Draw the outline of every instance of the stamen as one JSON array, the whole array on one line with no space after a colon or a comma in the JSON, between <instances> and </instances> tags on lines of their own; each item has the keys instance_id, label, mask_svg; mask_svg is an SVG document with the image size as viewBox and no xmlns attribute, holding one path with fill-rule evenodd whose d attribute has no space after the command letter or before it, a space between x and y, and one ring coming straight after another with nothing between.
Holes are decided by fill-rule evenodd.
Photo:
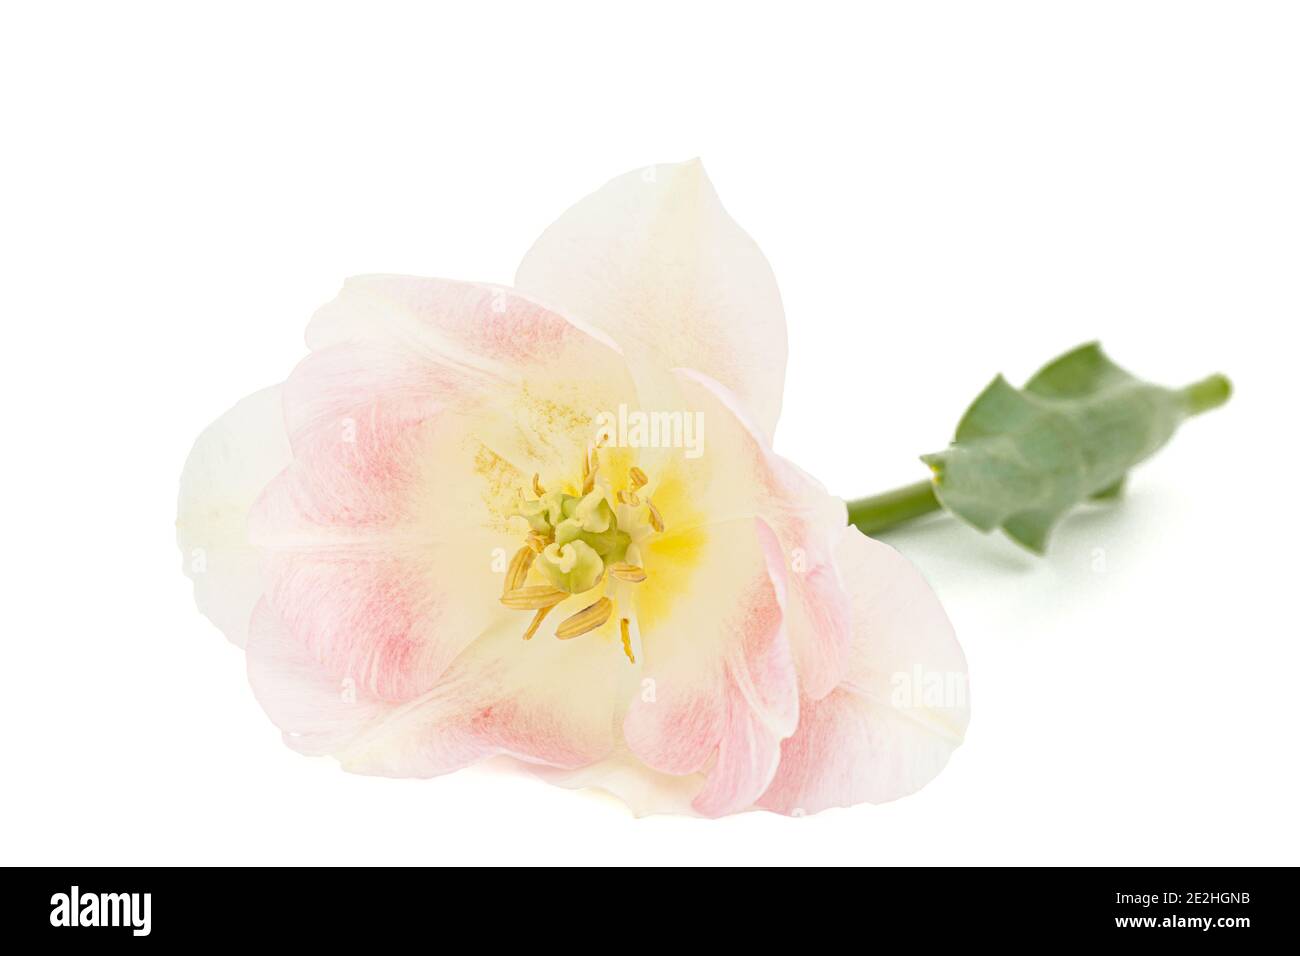
<instances>
[{"instance_id":1,"label":"stamen","mask_svg":"<svg viewBox=\"0 0 1300 956\"><path fill-rule=\"evenodd\" d=\"M561 623L555 632L555 636L560 639L570 639L589 632L601 626L608 620L612 613L613 603L608 597L602 597L593 604L571 616Z\"/></svg>"},{"instance_id":2,"label":"stamen","mask_svg":"<svg viewBox=\"0 0 1300 956\"><path fill-rule=\"evenodd\" d=\"M551 611L574 593L584 590L589 578L594 577L597 585L607 572L611 579L635 585L649 578L644 568L629 561L609 562L609 556L622 553L630 545L630 535L619 529L605 489L595 492L600 465L599 450L606 444L604 437L584 449L582 459L581 496L569 494L573 486L567 486L564 493L547 494L536 471L531 477L531 489L534 499L519 506L531 526L521 547L512 558L505 576L501 603L508 608L535 612L521 639L532 640ZM565 546L574 551L596 549L595 557L606 559L603 567L596 560L578 585L565 577L560 588L549 584L526 586L538 554L551 563L560 559L558 554L552 555L562 541L574 542ZM554 632L556 639L569 640L603 627L612 617L616 602L610 597L602 597L558 624ZM637 494L650 480L639 466L629 467L627 486L615 493L616 503L639 508L644 502L652 528L660 533L666 528L661 514L652 501ZM623 652L631 663L636 663L630 617L619 617L619 630ZM544 565L548 579L554 570L549 563Z\"/></svg>"},{"instance_id":3,"label":"stamen","mask_svg":"<svg viewBox=\"0 0 1300 956\"><path fill-rule=\"evenodd\" d=\"M569 596L569 592L546 585L533 586L517 588L508 592L501 597L501 603L507 607L514 609L527 610L534 610L552 606L559 603Z\"/></svg>"},{"instance_id":4,"label":"stamen","mask_svg":"<svg viewBox=\"0 0 1300 956\"><path fill-rule=\"evenodd\" d=\"M621 580L633 583L639 583L646 580L647 575L643 568L626 562L616 562L609 565L607 569L610 575Z\"/></svg>"},{"instance_id":5,"label":"stamen","mask_svg":"<svg viewBox=\"0 0 1300 956\"><path fill-rule=\"evenodd\" d=\"M508 567L502 592L503 596L514 590L520 588L526 579L537 552L531 546L524 546L515 553Z\"/></svg>"},{"instance_id":6,"label":"stamen","mask_svg":"<svg viewBox=\"0 0 1300 956\"><path fill-rule=\"evenodd\" d=\"M537 610L529 626L523 635L523 640L528 641L534 636L543 620L548 615L555 605L551 605Z\"/></svg>"},{"instance_id":7,"label":"stamen","mask_svg":"<svg viewBox=\"0 0 1300 956\"><path fill-rule=\"evenodd\" d=\"M628 618L621 618L620 622L621 638L624 652L631 663L635 664L636 661L632 650L630 632L630 622Z\"/></svg>"},{"instance_id":8,"label":"stamen","mask_svg":"<svg viewBox=\"0 0 1300 956\"><path fill-rule=\"evenodd\" d=\"M647 498L647 503L650 523L656 532L663 532L666 528L662 517L658 510L653 503Z\"/></svg>"}]
</instances>

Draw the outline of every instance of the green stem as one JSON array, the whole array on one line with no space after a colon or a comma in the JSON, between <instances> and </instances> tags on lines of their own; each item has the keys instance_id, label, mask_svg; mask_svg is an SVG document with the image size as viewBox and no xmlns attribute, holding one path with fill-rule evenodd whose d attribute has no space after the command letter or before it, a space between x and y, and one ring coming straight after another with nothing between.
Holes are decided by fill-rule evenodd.
<instances>
[{"instance_id":1,"label":"green stem","mask_svg":"<svg viewBox=\"0 0 1300 956\"><path fill-rule=\"evenodd\" d=\"M1228 378L1221 374L1213 374L1180 390L1186 402L1189 415L1196 415L1216 408L1224 404L1231 395L1232 387Z\"/></svg>"},{"instance_id":2,"label":"green stem","mask_svg":"<svg viewBox=\"0 0 1300 956\"><path fill-rule=\"evenodd\" d=\"M940 509L931 481L925 480L877 495L848 502L849 523L854 525L865 534L871 534Z\"/></svg>"},{"instance_id":3,"label":"green stem","mask_svg":"<svg viewBox=\"0 0 1300 956\"><path fill-rule=\"evenodd\" d=\"M918 482L880 494L848 502L848 520L865 534L873 534L941 509L930 480ZM1223 374L1214 374L1181 389L1188 415L1197 415L1216 408L1226 403L1232 392L1231 382Z\"/></svg>"}]
</instances>

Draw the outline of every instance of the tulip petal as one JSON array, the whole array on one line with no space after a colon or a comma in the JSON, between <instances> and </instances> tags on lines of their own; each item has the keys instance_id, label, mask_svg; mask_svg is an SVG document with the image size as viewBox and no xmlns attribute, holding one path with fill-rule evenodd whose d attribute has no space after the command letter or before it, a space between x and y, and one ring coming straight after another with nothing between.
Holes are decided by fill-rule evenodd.
<instances>
[{"instance_id":1,"label":"tulip petal","mask_svg":"<svg viewBox=\"0 0 1300 956\"><path fill-rule=\"evenodd\" d=\"M319 311L308 337L315 349L285 385L285 408L295 458L258 501L253 514L254 541L266 551L267 595L274 613L336 681L351 679L382 700L408 701L430 691L458 654L500 623L521 632L528 622L499 604L508 557L520 547L525 525L512 517L534 473L576 476L600 410L636 398L623 358L609 342L513 293L485 286L401 277L351 279L335 302Z\"/></svg>"},{"instance_id":2,"label":"tulip petal","mask_svg":"<svg viewBox=\"0 0 1300 956\"><path fill-rule=\"evenodd\" d=\"M632 692L633 672L607 639L558 641L545 632L527 643L521 640L517 621L501 624L474 643L448 670L438 684L423 696L400 707L380 725L369 730L336 755L346 770L367 774L426 777L441 774L492 756L504 755L531 763L571 769L601 761L613 751L615 719L623 700Z\"/></svg>"},{"instance_id":3,"label":"tulip petal","mask_svg":"<svg viewBox=\"0 0 1300 956\"><path fill-rule=\"evenodd\" d=\"M346 678L338 679L327 672L314 657L307 646L293 637L266 600L262 600L253 613L246 652L247 671L254 695L275 724L282 730L286 744L307 755L328 755L351 740L365 727L383 718L393 707Z\"/></svg>"},{"instance_id":4,"label":"tulip petal","mask_svg":"<svg viewBox=\"0 0 1300 956\"><path fill-rule=\"evenodd\" d=\"M824 696L840 679L847 664L850 607L835 569L832 545L845 525L844 507L803 474L773 454L761 434L747 422L737 400L724 386L693 370L679 370L672 377L674 404L700 416L704 443L689 453L659 451L648 468L644 494L656 503L666 529L641 545L648 579L637 587L638 612L644 648L644 672L654 694L633 702L623 728L629 748L657 772L680 775L706 773L707 779L692 805L710 817L747 808L759 797L776 771L781 740L793 732L798 718L799 689Z\"/></svg>"},{"instance_id":5,"label":"tulip petal","mask_svg":"<svg viewBox=\"0 0 1300 956\"><path fill-rule=\"evenodd\" d=\"M734 391L769 440L780 413L787 349L784 313L772 269L755 243L726 213L699 161L657 166L620 176L574 206L541 235L518 268L516 287L607 332L632 359L663 369L686 366L701 370Z\"/></svg>"},{"instance_id":6,"label":"tulip petal","mask_svg":"<svg viewBox=\"0 0 1300 956\"><path fill-rule=\"evenodd\" d=\"M307 343L318 354L336 346L367 349L372 355L354 362L356 372L335 377L343 387L350 381L364 394L395 378L414 388L422 382L459 391L473 400L476 436L496 455L518 466L541 469L543 482L572 471L597 431L596 419L623 404L637 406L635 386L620 348L603 332L545 308L518 291L496 286L396 275L368 275L349 278L335 300L317 311L307 330ZM296 414L296 401L287 407L294 425L321 422L333 428L341 408L326 406L310 413ZM414 394L405 403L417 411L424 398ZM303 389L294 395L309 395L314 389Z\"/></svg>"},{"instance_id":7,"label":"tulip petal","mask_svg":"<svg viewBox=\"0 0 1300 956\"><path fill-rule=\"evenodd\" d=\"M249 674L257 698L294 748L308 754L332 754L350 771L385 776L428 777L450 772L492 756L505 755L531 763L571 769L600 761L613 751L613 725L618 701L630 691L631 671L606 642L521 641L516 627L499 625L478 640L448 668L439 683L418 697L402 703L380 699L370 687L334 677L280 620L266 601L255 612L248 648Z\"/></svg>"},{"instance_id":8,"label":"tulip petal","mask_svg":"<svg viewBox=\"0 0 1300 956\"><path fill-rule=\"evenodd\" d=\"M798 718L797 679L782 619L783 583L771 578L762 545L762 531L751 518L686 531L696 564L691 574L671 583L675 593L664 615L647 614L642 622L644 656L641 693L632 703L623 726L628 748L654 770L679 776L704 771L708 778L692 804L698 812L714 817L746 808L764 791L776 769L781 740L794 731ZM662 545L664 554L682 553L669 531Z\"/></svg>"},{"instance_id":9,"label":"tulip petal","mask_svg":"<svg viewBox=\"0 0 1300 956\"><path fill-rule=\"evenodd\" d=\"M474 446L459 419L446 408L418 421L395 421L380 410L393 403L374 397L375 408L356 407L349 436L303 444L291 465L266 490L255 505L251 521L254 542L263 549L267 597L282 622L327 665L336 680L356 680L384 699L403 700L427 690L453 658L504 610L497 603L502 578L490 569L495 548L504 554L511 545L506 526L507 502L489 512L478 494L496 482L524 482L523 474L494 459L485 476L476 471Z\"/></svg>"},{"instance_id":10,"label":"tulip petal","mask_svg":"<svg viewBox=\"0 0 1300 956\"><path fill-rule=\"evenodd\" d=\"M306 332L307 344L314 352L339 343L364 341L394 346L400 351L411 351L424 358L504 380L519 380L523 373L548 365L577 345L593 341L617 354L619 347L604 333L536 303L525 291L492 285L404 275L375 274L350 277L336 298L315 312Z\"/></svg>"},{"instance_id":11,"label":"tulip petal","mask_svg":"<svg viewBox=\"0 0 1300 956\"><path fill-rule=\"evenodd\" d=\"M708 493L695 489L691 495L714 515L742 510L758 515L774 534L778 547L768 553L789 584L785 618L788 636L797 667L802 694L815 700L826 695L840 682L847 666L850 640L850 601L835 561L835 550L848 520L843 500L831 496L819 482L773 451L756 427L748 421L738 399L721 384L694 370L677 370L676 377L688 404L704 412L708 442L704 455L726 471L726 478L713 484Z\"/></svg>"},{"instance_id":12,"label":"tulip petal","mask_svg":"<svg viewBox=\"0 0 1300 956\"><path fill-rule=\"evenodd\" d=\"M782 745L781 761L773 782L757 805L788 814L812 813L828 807L893 800L916 791L937 775L963 738L969 717L965 659L938 599L914 566L890 547L847 528L837 550L838 562L853 599L853 643L848 678L823 700L802 700L799 730Z\"/></svg>"},{"instance_id":13,"label":"tulip petal","mask_svg":"<svg viewBox=\"0 0 1300 956\"><path fill-rule=\"evenodd\" d=\"M184 466L180 486L176 537L182 553L185 573L194 583L194 596L199 609L238 646L245 645L250 617L263 592L257 551L249 542L247 519L251 505L268 483L292 461L284 421L280 385L246 396L200 435Z\"/></svg>"},{"instance_id":14,"label":"tulip petal","mask_svg":"<svg viewBox=\"0 0 1300 956\"><path fill-rule=\"evenodd\" d=\"M598 789L617 797L638 817L658 814L699 815L692 804L704 784L703 774L673 775L652 770L624 748L617 748L610 756L598 762L573 769L564 769L525 764L525 768L548 783L571 789Z\"/></svg>"},{"instance_id":15,"label":"tulip petal","mask_svg":"<svg viewBox=\"0 0 1300 956\"><path fill-rule=\"evenodd\" d=\"M794 667L777 608L768 606L752 612L743 648L733 653L728 663L726 722L720 740L717 759L693 803L694 810L713 818L746 809L767 789L778 767L781 741L794 732L799 716Z\"/></svg>"}]
</instances>

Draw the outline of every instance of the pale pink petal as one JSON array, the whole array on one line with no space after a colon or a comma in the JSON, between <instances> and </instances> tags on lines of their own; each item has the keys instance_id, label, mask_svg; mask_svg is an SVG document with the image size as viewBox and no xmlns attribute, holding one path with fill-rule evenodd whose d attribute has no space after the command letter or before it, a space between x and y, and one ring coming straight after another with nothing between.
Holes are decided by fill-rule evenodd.
<instances>
[{"instance_id":1,"label":"pale pink petal","mask_svg":"<svg viewBox=\"0 0 1300 956\"><path fill-rule=\"evenodd\" d=\"M850 528L845 530L836 557L853 600L853 641L848 678L822 700L802 700L798 731L783 744L776 777L757 805L788 814L815 812L828 807L889 801L914 792L935 777L964 736L969 717L966 662L939 601L915 567L893 549Z\"/></svg>"},{"instance_id":2,"label":"pale pink petal","mask_svg":"<svg viewBox=\"0 0 1300 956\"><path fill-rule=\"evenodd\" d=\"M448 409L431 410L424 420L404 420L385 412L383 395L372 399L379 409L357 409L349 432L302 442L294 461L268 488L252 510L253 540L263 549L267 599L287 628L323 662L336 680L356 680L384 699L402 700L427 690L453 658L504 612L497 603L501 576L491 571L493 548L510 548L504 503L494 515L478 500L473 511L461 510L467 496L476 494L475 449L462 421ZM505 463L496 463L502 479L526 480Z\"/></svg>"},{"instance_id":3,"label":"pale pink petal","mask_svg":"<svg viewBox=\"0 0 1300 956\"><path fill-rule=\"evenodd\" d=\"M850 603L833 554L848 521L844 501L829 495L822 485L793 464L773 452L758 430L749 422L734 395L717 382L694 370L678 370L677 377L686 401L705 412L706 456L724 458L728 464L728 478L714 486L718 497L708 499L714 514L730 509L744 509L759 516L774 533L779 546L770 555L788 581L789 597L786 606L786 629L798 671L802 694L815 700L827 694L842 679L848 663ZM705 494L695 490L694 497L701 501Z\"/></svg>"},{"instance_id":4,"label":"pale pink petal","mask_svg":"<svg viewBox=\"0 0 1300 956\"><path fill-rule=\"evenodd\" d=\"M347 770L375 775L428 777L446 773L497 755L563 768L575 768L602 760L612 752L614 723L621 701L631 694L634 675L614 648L601 641L521 640L516 621L497 626L464 652L427 692L404 702L382 700L366 685L334 676L283 624L265 601L254 616L248 651L250 678L259 701L284 733L287 744L304 753L333 755Z\"/></svg>"},{"instance_id":5,"label":"pale pink petal","mask_svg":"<svg viewBox=\"0 0 1300 956\"><path fill-rule=\"evenodd\" d=\"M697 564L691 574L680 581L664 616L649 613L642 617L643 650L642 691L632 702L623 727L628 748L656 772L681 775L706 771L707 781L693 803L699 813L715 816L746 808L764 791L776 767L781 739L793 732L798 719L797 681L782 620L783 582L772 580L764 553L761 530L751 518L687 530ZM668 531L662 546L672 553L672 531Z\"/></svg>"},{"instance_id":6,"label":"pale pink petal","mask_svg":"<svg viewBox=\"0 0 1300 956\"><path fill-rule=\"evenodd\" d=\"M319 379L337 378L341 385L364 395L373 390L370 383L405 385L407 393L385 417L418 415L430 400L427 392L449 390L472 396L475 433L482 445L512 464L541 468L543 478L572 469L597 431L596 418L622 404L638 406L633 379L619 347L601 331L546 308L516 290L487 285L396 275L375 275L350 278L334 301L318 310L307 330L308 345L319 355L344 345L358 371L344 371L345 359L336 360L337 370L317 373ZM310 408L299 408L297 400L287 405L293 435L320 425L328 438L338 419L350 417L346 407L360 405L362 417L374 406L354 398L316 398ZM314 387L294 391L305 398L320 391Z\"/></svg>"},{"instance_id":7,"label":"pale pink petal","mask_svg":"<svg viewBox=\"0 0 1300 956\"><path fill-rule=\"evenodd\" d=\"M346 770L390 776L433 776L497 754L562 768L575 768L601 760L613 752L615 719L623 700L632 693L633 672L614 646L600 639L560 641L543 634L526 643L520 639L520 621L504 622L482 637L457 659L431 691L396 708L391 716L335 753Z\"/></svg>"},{"instance_id":8,"label":"pale pink petal","mask_svg":"<svg viewBox=\"0 0 1300 956\"><path fill-rule=\"evenodd\" d=\"M284 421L279 385L247 396L206 429L197 440L185 464L181 480L177 521L177 540L182 553L184 571L194 582L194 596L200 610L237 645L245 645L250 617L263 591L256 549L250 544L247 520L253 502L273 478L290 463L291 457Z\"/></svg>"},{"instance_id":9,"label":"pale pink petal","mask_svg":"<svg viewBox=\"0 0 1300 956\"><path fill-rule=\"evenodd\" d=\"M784 580L774 580L770 597L751 605L741 637L727 648L726 721L720 740L717 759L692 806L705 816L719 816L740 811L750 806L769 785L777 769L781 741L793 732L799 718L795 668L783 623ZM772 538L771 531L759 522L759 538Z\"/></svg>"},{"instance_id":10,"label":"pale pink petal","mask_svg":"<svg viewBox=\"0 0 1300 956\"><path fill-rule=\"evenodd\" d=\"M669 661L657 661L652 639L643 673L647 675L649 693L633 703L624 726L624 735L630 749L648 766L663 773L683 775L703 770L715 753L726 728L729 702L723 669L712 661L693 674L672 668Z\"/></svg>"},{"instance_id":11,"label":"pale pink petal","mask_svg":"<svg viewBox=\"0 0 1300 956\"><path fill-rule=\"evenodd\" d=\"M518 268L517 288L608 332L634 362L644 362L662 369L684 366L700 369L733 390L769 439L780 414L786 359L786 332L781 300L772 271L758 247L723 209L699 161L651 167L621 176L575 205L541 235Z\"/></svg>"},{"instance_id":12,"label":"pale pink petal","mask_svg":"<svg viewBox=\"0 0 1300 956\"><path fill-rule=\"evenodd\" d=\"M367 277L349 281L339 299L319 312L308 337L317 350L297 368L285 387L285 409L295 453L293 464L267 490L253 510L254 541L266 551L267 595L275 614L335 680L351 679L383 700L406 701L430 690L457 655L501 621L522 631L528 621L499 606L505 560L522 544L522 521L510 518L533 474L576 474L601 410L635 400L629 374L616 348L518 295L486 286L399 277Z\"/></svg>"},{"instance_id":13,"label":"pale pink petal","mask_svg":"<svg viewBox=\"0 0 1300 956\"><path fill-rule=\"evenodd\" d=\"M344 745L365 727L379 720L392 710L393 705L377 699L363 687L348 679L339 679L326 672L304 644L293 638L266 601L261 601L253 614L246 651L249 680L256 697L276 725L283 731L285 743L308 755L328 754Z\"/></svg>"},{"instance_id":14,"label":"pale pink petal","mask_svg":"<svg viewBox=\"0 0 1300 956\"><path fill-rule=\"evenodd\" d=\"M518 379L521 373L550 363L577 344L593 340L616 352L619 348L596 328L583 325L529 298L527 291L483 284L412 276L378 274L348 278L337 298L317 311L307 329L307 343L314 352L335 344L365 342L392 347L398 352L412 351L424 359L506 379Z\"/></svg>"},{"instance_id":15,"label":"pale pink petal","mask_svg":"<svg viewBox=\"0 0 1300 956\"><path fill-rule=\"evenodd\" d=\"M699 813L719 815L746 808L764 791L777 767L780 741L793 732L798 719L799 659L807 659L817 688L838 680L845 663L848 629L848 600L838 588L830 542L844 525L843 506L773 454L760 435L746 424L727 390L698 372L680 371L672 377L672 406L701 416L704 441L694 457L682 451L652 455L645 492L661 513L667 530L641 545L648 580L637 588L637 611L644 647L643 674L654 694L634 699L623 728L629 749L657 772L682 775L704 773L708 780L694 800ZM819 609L826 633L812 632L807 607ZM791 634L790 622L799 622L799 634Z\"/></svg>"},{"instance_id":16,"label":"pale pink petal","mask_svg":"<svg viewBox=\"0 0 1300 956\"><path fill-rule=\"evenodd\" d=\"M390 342L360 340L318 348L295 369L284 386L286 425L295 454L310 453L314 444L327 443L333 445L353 441L360 431L369 441L381 441L398 432L403 425L425 421L455 403L483 383L483 377Z\"/></svg>"}]
</instances>

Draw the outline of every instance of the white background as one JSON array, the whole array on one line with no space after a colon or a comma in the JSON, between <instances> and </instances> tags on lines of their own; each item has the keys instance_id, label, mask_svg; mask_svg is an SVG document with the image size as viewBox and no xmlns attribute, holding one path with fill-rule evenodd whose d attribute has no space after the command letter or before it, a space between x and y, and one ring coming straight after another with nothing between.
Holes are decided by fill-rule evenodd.
<instances>
[{"instance_id":1,"label":"white background","mask_svg":"<svg viewBox=\"0 0 1300 956\"><path fill-rule=\"evenodd\" d=\"M1296 383L1296 322L1300 304L1300 31L1294 6L1257 3L683 4L627 4L9 4L0 18L4 406L3 863L202 863L1297 863ZM924 477L915 455L943 447L965 403L999 370L1018 383L1053 354L1093 337L1139 375L1174 385L1224 370L1238 387L1229 407L1187 424L1168 449L1133 475L1127 500L1071 518L1045 561L941 519L888 539L920 565L944 600L971 663L973 717L967 741L937 780L914 798L802 818L634 819L615 801L479 769L428 782L360 778L286 749L248 690L241 655L194 609L172 531L178 475L194 436L241 395L281 379L302 354L305 319L351 274L384 270L506 282L534 237L570 203L627 169L701 155L726 206L764 248L782 285L790 328L790 369L778 448L848 497Z\"/></svg>"}]
</instances>

